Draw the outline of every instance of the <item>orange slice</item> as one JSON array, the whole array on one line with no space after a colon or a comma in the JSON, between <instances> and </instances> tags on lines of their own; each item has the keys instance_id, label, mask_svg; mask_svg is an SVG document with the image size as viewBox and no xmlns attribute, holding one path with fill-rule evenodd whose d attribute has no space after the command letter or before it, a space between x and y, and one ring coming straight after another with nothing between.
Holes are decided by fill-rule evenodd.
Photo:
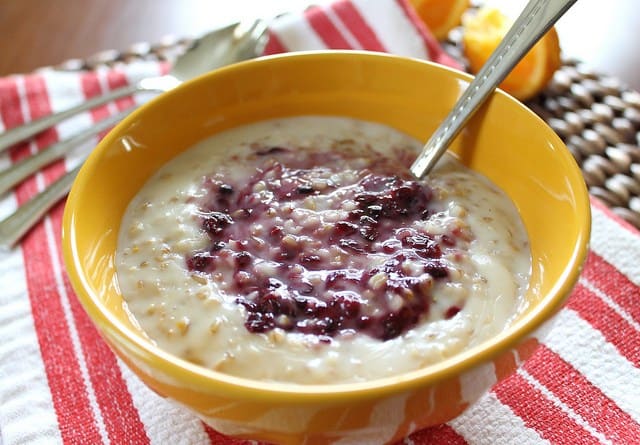
<instances>
[{"instance_id":1,"label":"orange slice","mask_svg":"<svg viewBox=\"0 0 640 445\"><path fill-rule=\"evenodd\" d=\"M416 12L421 19L429 28L438 40L444 40L447 36L449 31L460 24L463 13L469 8L470 0L410 0Z\"/></svg>"},{"instance_id":2,"label":"orange slice","mask_svg":"<svg viewBox=\"0 0 640 445\"><path fill-rule=\"evenodd\" d=\"M559 40L556 30L552 28L536 44L530 51L516 66L503 82L500 87L522 101L532 98L536 95L545 87L561 64ZM475 13L464 14L463 20L463 51L469 63L471 73L477 73L503 38L512 24L511 20L497 8L481 8Z\"/></svg>"}]
</instances>

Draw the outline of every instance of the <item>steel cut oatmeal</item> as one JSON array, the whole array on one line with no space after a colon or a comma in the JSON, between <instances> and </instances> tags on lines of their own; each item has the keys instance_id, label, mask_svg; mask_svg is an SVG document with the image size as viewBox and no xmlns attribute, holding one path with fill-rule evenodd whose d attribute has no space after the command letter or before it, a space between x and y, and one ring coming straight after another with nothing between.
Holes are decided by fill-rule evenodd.
<instances>
[{"instance_id":1,"label":"steel cut oatmeal","mask_svg":"<svg viewBox=\"0 0 640 445\"><path fill-rule=\"evenodd\" d=\"M504 329L522 307L530 271L530 256L526 233L512 202L490 182L449 157L424 181L416 181L407 170L422 143L382 125L344 118L308 116L267 121L229 130L206 140L171 161L150 179L130 204L122 223L117 254L118 280L128 308L148 337L162 348L192 362L235 376L309 384L363 381L425 367L479 343Z\"/></svg>"}]
</instances>

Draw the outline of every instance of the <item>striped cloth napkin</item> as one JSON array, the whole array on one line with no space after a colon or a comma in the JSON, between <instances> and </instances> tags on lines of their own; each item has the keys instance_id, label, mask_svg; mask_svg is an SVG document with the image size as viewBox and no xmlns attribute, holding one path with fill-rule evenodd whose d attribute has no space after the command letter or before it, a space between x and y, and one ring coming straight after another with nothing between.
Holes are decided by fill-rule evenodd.
<instances>
[{"instance_id":1,"label":"striped cloth napkin","mask_svg":"<svg viewBox=\"0 0 640 445\"><path fill-rule=\"evenodd\" d=\"M88 319L70 287L61 257L60 232L63 204L59 205L25 238L20 248L0 254L0 444L147 444L234 444L249 443L226 438L209 428L191 414L150 392L110 351ZM402 441L407 444L640 444L640 234L593 199L593 228L591 251L581 279L548 339L516 374L496 386L469 410L447 424L417 432ZM384 51L456 65L447 57L404 0L342 0L324 8L308 11L302 16L284 16L273 22L267 53L305 49L332 48L354 48ZM139 62L91 72L67 73L45 70L35 74L0 79L0 130L10 128L146 76L166 71L167 67L154 62ZM40 135L34 142L15 147L0 158L0 169L73 133L143 98L128 98L75 117ZM76 163L95 144L94 140L19 186L13 193L0 198L0 218L5 216Z\"/></svg>"}]
</instances>

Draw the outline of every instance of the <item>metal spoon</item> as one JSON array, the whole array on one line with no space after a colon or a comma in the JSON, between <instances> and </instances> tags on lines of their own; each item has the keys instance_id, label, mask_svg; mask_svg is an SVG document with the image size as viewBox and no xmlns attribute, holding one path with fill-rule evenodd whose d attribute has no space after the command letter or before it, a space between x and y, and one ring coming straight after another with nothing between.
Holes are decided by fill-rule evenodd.
<instances>
[{"instance_id":1,"label":"metal spoon","mask_svg":"<svg viewBox=\"0 0 640 445\"><path fill-rule=\"evenodd\" d=\"M161 76L144 78L136 83L113 90L105 94L88 100L70 109L50 115L0 134L0 152L22 138L32 136L50 124L59 122L77 113L88 110L118 98L141 92L164 92L172 89L184 81L219 67L260 55L266 42L266 24L261 20L237 23L213 31L196 40L194 44L177 58L169 74ZM0 172L0 196L50 163L61 158L67 153L82 143L89 140L97 134L109 129L133 111L132 107L106 118L64 140L21 160Z\"/></svg>"},{"instance_id":2,"label":"metal spoon","mask_svg":"<svg viewBox=\"0 0 640 445\"><path fill-rule=\"evenodd\" d=\"M266 42L266 24L260 20L247 23L237 23L214 31L200 38L185 53L178 57L169 75L145 79L134 85L117 90L76 107L53 118L45 121L18 133L7 132L0 137L0 151L5 147L34 134L48 126L80 111L114 99L142 91L150 91L163 92L175 87L183 81L222 66L259 56ZM31 227L45 215L49 208L67 194L79 170L79 165L64 175L0 222L0 250L13 247ZM131 111L131 108L104 123L99 123L87 130L40 153L40 157L35 162L31 157L28 166L21 165L18 175L22 178L27 170L33 171L41 161L46 163L60 156L80 141L86 139L113 124ZM53 157L43 153L53 148ZM15 183L16 177L6 179Z\"/></svg>"},{"instance_id":3,"label":"metal spoon","mask_svg":"<svg viewBox=\"0 0 640 445\"><path fill-rule=\"evenodd\" d=\"M440 158L446 151L449 145L475 112L515 66L533 46L577 0L530 0L504 38L458 100L451 111L426 143L422 151L409 169L415 177L421 178L430 172Z\"/></svg>"},{"instance_id":4,"label":"metal spoon","mask_svg":"<svg viewBox=\"0 0 640 445\"><path fill-rule=\"evenodd\" d=\"M260 20L234 23L211 32L197 39L189 49L177 58L169 74L162 76L145 78L136 83L116 89L83 102L69 109L52 114L0 134L0 152L19 142L27 139L52 126L75 115L120 98L141 92L165 92L179 85L184 81L226 65L260 55L266 41L266 23ZM127 115L126 111L117 118L110 119L112 125ZM85 139L100 131L88 132Z\"/></svg>"}]
</instances>

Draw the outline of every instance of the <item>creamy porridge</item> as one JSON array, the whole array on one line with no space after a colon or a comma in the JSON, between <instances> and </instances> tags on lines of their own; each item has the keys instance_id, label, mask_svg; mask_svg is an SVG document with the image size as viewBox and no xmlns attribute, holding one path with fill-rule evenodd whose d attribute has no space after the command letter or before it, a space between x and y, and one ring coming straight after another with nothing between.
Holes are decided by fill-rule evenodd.
<instances>
[{"instance_id":1,"label":"creamy porridge","mask_svg":"<svg viewBox=\"0 0 640 445\"><path fill-rule=\"evenodd\" d=\"M248 378L310 384L361 381L397 374L429 365L470 347L503 330L522 307L530 271L530 256L526 234L512 203L495 186L449 157L424 181L413 180L407 168L422 144L388 127L345 118L329 117L298 117L258 123L227 131L202 142L164 166L133 199L124 217L117 252L117 276L129 311L150 339L164 349L194 363L229 374Z\"/></svg>"}]
</instances>

